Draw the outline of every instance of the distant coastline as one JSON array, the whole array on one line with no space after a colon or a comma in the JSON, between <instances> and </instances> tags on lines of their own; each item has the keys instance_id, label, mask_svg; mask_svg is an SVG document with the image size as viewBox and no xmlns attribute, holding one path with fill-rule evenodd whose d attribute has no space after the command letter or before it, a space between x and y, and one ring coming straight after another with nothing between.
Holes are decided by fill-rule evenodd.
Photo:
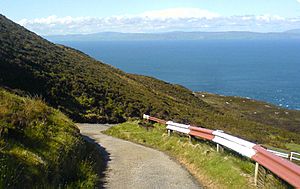
<instances>
[{"instance_id":1,"label":"distant coastline","mask_svg":"<svg viewBox=\"0 0 300 189\"><path fill-rule=\"evenodd\" d=\"M109 32L103 32L91 34L82 34L60 35L56 35L42 36L49 40L58 42L61 41L130 41L165 40L203 40L224 39L228 40L247 39L263 39L267 40L278 39L300 39L300 29L294 29L296 30L291 30L284 32L276 32L264 33L241 31L215 32L185 32L179 31L160 33L131 33Z\"/></svg>"}]
</instances>

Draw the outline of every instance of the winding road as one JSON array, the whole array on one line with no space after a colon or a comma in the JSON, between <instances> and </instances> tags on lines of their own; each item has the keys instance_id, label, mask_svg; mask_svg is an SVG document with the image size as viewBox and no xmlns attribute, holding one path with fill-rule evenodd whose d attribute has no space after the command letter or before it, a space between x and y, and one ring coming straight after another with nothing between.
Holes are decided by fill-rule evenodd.
<instances>
[{"instance_id":1,"label":"winding road","mask_svg":"<svg viewBox=\"0 0 300 189\"><path fill-rule=\"evenodd\" d=\"M104 148L107 154L107 168L105 172L104 188L123 189L136 189L140 188L147 189L160 189L158 188L167 189L182 189L189 188L187 189L202 188L187 171L180 165L171 159L170 157L159 151L149 148L130 142L102 134L101 131L102 131L112 126L111 125L97 124L78 124L77 126L80 128L81 134L95 141L103 148Z\"/></svg>"}]
</instances>

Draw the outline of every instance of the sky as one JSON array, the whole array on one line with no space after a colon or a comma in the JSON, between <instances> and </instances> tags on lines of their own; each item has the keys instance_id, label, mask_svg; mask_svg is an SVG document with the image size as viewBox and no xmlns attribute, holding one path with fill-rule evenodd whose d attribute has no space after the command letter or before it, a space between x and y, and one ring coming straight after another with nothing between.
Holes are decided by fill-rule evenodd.
<instances>
[{"instance_id":1,"label":"sky","mask_svg":"<svg viewBox=\"0 0 300 189\"><path fill-rule=\"evenodd\" d=\"M279 32L293 29L300 28L300 0L84 0L14 0L0 0L0 13L29 29L41 35L82 34L113 31L111 32L152 32L187 31L243 31L266 32Z\"/></svg>"}]
</instances>

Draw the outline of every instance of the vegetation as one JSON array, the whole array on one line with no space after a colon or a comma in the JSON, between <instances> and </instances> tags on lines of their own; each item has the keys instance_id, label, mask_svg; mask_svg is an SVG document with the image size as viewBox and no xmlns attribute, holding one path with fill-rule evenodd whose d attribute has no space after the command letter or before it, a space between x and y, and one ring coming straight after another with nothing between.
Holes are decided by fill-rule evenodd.
<instances>
[{"instance_id":1,"label":"vegetation","mask_svg":"<svg viewBox=\"0 0 300 189\"><path fill-rule=\"evenodd\" d=\"M139 126L138 122L128 122L112 127L104 132L107 134L120 138L158 149L170 155L186 166L189 171L206 187L211 188L236 188L237 186L240 188L254 188L253 178L254 170L254 163L249 160L227 150L221 153L218 153L214 144L202 140L198 141L193 141L193 144L190 143L188 137L179 135L174 133L169 137L167 136L165 126L157 124L153 127L148 127L148 129ZM260 183L262 183L265 188L282 188L285 186L272 175L268 173L259 178Z\"/></svg>"},{"instance_id":2,"label":"vegetation","mask_svg":"<svg viewBox=\"0 0 300 189\"><path fill-rule=\"evenodd\" d=\"M65 116L59 111L49 107L40 99L33 99L20 97L0 88L0 188L94 188L99 182L99 176L103 162L98 152L94 146L84 141L77 127Z\"/></svg>"},{"instance_id":3,"label":"vegetation","mask_svg":"<svg viewBox=\"0 0 300 189\"><path fill-rule=\"evenodd\" d=\"M264 102L251 99L234 96L225 96L219 95L203 92L199 92L195 94L197 96L207 103L220 111L230 115L233 117L238 117L259 123L265 125L269 125L275 128L283 129L295 133L299 136L300 132L300 111L286 109ZM292 141L286 141L284 148L287 150L300 152L300 144L295 144L296 141L290 140ZM276 141L276 134L279 138L279 135L275 133L273 136ZM265 146L267 146L271 148L270 144ZM277 144L273 146L278 146Z\"/></svg>"},{"instance_id":4,"label":"vegetation","mask_svg":"<svg viewBox=\"0 0 300 189\"><path fill-rule=\"evenodd\" d=\"M42 96L46 101L54 107L58 108L75 120L83 122L121 122L130 117L140 117L144 112L160 115L168 115L169 111L179 115L182 112L187 112L189 105L199 109L207 105L202 101L194 97L191 91L179 86L173 85L148 77L127 74L115 68L97 61L86 55L76 50L49 42L20 26L10 21L4 17L0 15L0 55L1 59L0 70L0 85L14 89L20 89L31 94Z\"/></svg>"},{"instance_id":5,"label":"vegetation","mask_svg":"<svg viewBox=\"0 0 300 189\"><path fill-rule=\"evenodd\" d=\"M299 118L287 124L290 117L277 121L263 121L239 114L237 114L205 101L195 93L179 85L174 85L149 77L124 73L122 71L100 62L74 49L51 43L0 15L0 85L12 89L20 94L28 94L41 96L51 106L60 110L77 122L107 122L114 123L123 122L133 117L141 117L143 113L149 114L163 119L192 124L213 129L219 129L254 142L282 148L288 148L287 144L300 144L299 129ZM277 119L274 115L267 120Z\"/></svg>"},{"instance_id":6,"label":"vegetation","mask_svg":"<svg viewBox=\"0 0 300 189\"><path fill-rule=\"evenodd\" d=\"M275 127L281 128L285 128L287 130L294 132L300 132L300 111L281 108L272 104L247 98L245 98L234 96L225 96L207 93L205 92L198 92L196 95L204 101L221 111L224 112L233 114L236 117L243 117L246 119L257 122L263 124L271 125Z\"/></svg>"}]
</instances>

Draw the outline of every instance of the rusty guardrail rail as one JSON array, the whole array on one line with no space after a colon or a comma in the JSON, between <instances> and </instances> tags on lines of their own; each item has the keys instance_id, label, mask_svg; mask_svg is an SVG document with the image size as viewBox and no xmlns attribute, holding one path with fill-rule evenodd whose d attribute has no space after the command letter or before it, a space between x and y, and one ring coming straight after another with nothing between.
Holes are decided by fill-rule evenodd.
<instances>
[{"instance_id":1,"label":"rusty guardrail rail","mask_svg":"<svg viewBox=\"0 0 300 189\"><path fill-rule=\"evenodd\" d=\"M300 154L295 152L291 152L290 155L285 153L279 152L273 150L269 150L259 145L245 140L228 134L222 131L218 130L212 130L204 128L167 121L153 117L144 114L143 117L145 119L154 121L162 124L166 124L169 135L171 131L174 131L186 134L192 137L197 137L215 142L218 150L220 145L224 146L238 153L255 161L256 162L255 171L255 184L257 185L258 168L260 164L261 165L269 170L282 179L290 184L296 188L300 188L300 166L297 165L286 159L295 160L300 160L300 158L294 156L300 156Z\"/></svg>"}]
</instances>

